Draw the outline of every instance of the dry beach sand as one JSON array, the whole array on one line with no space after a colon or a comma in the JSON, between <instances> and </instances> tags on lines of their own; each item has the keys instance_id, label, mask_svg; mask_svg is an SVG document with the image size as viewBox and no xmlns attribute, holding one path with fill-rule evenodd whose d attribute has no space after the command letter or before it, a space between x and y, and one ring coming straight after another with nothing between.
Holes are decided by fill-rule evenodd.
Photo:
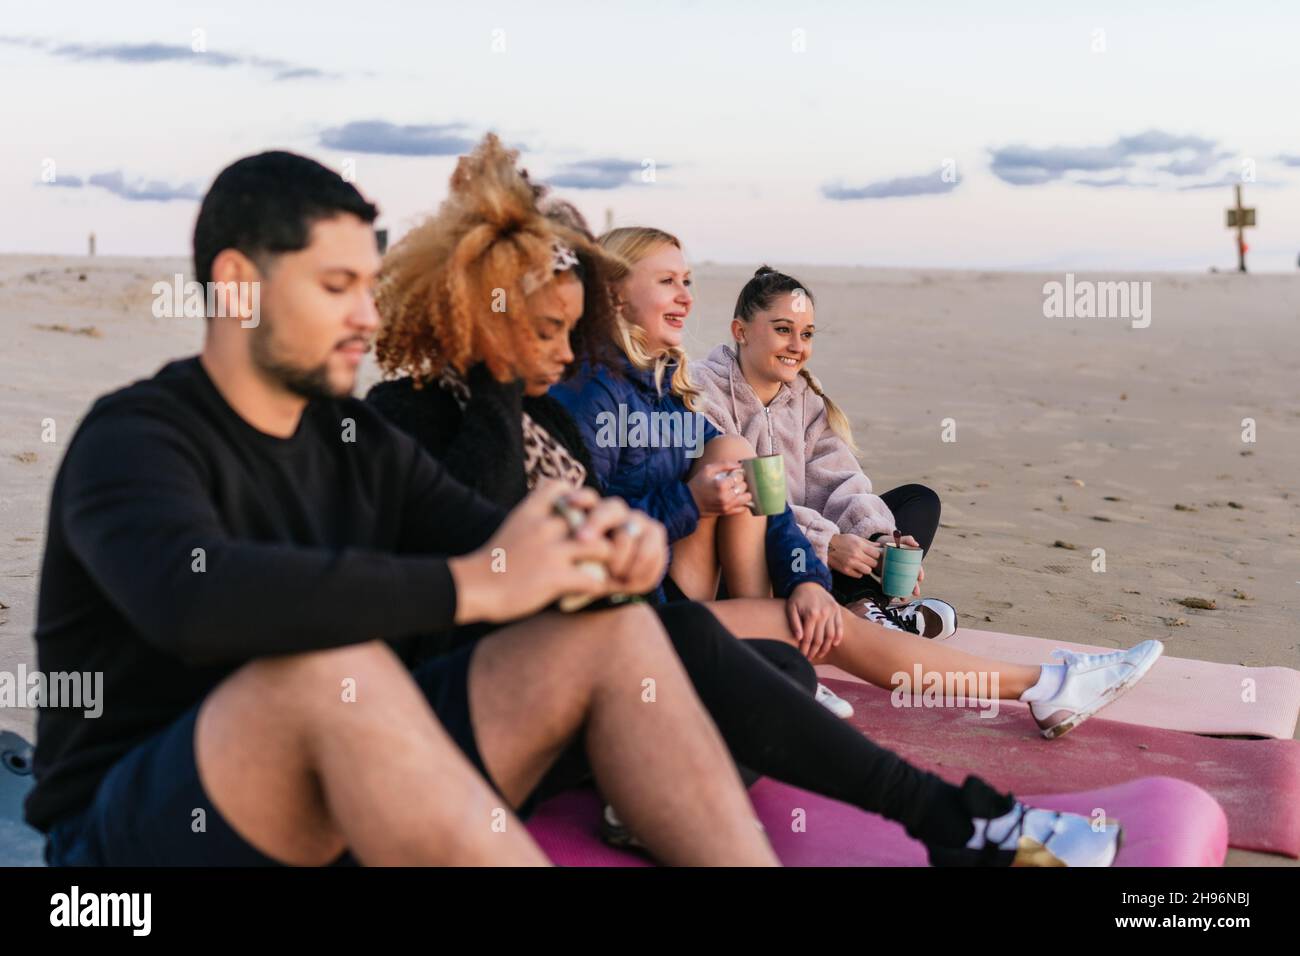
<instances>
[{"instance_id":1,"label":"dry beach sand","mask_svg":"<svg viewBox=\"0 0 1300 956\"><path fill-rule=\"evenodd\" d=\"M817 296L818 335L812 368L854 421L866 469L880 491L912 480L928 483L944 501L943 527L927 563L927 592L949 600L973 627L1119 647L1159 637L1172 655L1230 663L1300 666L1300 493L1294 480L1300 465L1300 277L1184 274L1077 276L1086 279L1151 281L1151 326L1135 329L1127 319L1045 318L1043 285L1064 275L790 267ZM153 318L151 286L188 269L183 260L1 256L0 261L0 619L0 670L35 664L32 633L49 489L65 443L94 396L155 371L165 360L199 350L203 321ZM688 332L691 355L701 356L725 337L735 294L752 269L704 263L697 266L697 307ZM0 728L33 734L32 711L0 709ZM1290 862L1234 850L1232 863ZM57 442L42 442L42 421L54 419ZM1245 418L1255 421L1256 441L1241 440ZM1105 549L1105 573L1093 571L1095 548ZM1212 610L1182 605L1187 598L1215 604ZM956 441L944 441L944 419L951 419ZM377 376L371 363L362 387Z\"/></svg>"}]
</instances>

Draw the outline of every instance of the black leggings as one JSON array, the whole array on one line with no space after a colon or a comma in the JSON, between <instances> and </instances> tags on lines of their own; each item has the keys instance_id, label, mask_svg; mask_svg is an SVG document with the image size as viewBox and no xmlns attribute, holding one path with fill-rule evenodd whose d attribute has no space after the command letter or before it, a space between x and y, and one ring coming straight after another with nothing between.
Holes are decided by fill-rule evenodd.
<instances>
[{"instance_id":1,"label":"black leggings","mask_svg":"<svg viewBox=\"0 0 1300 956\"><path fill-rule=\"evenodd\" d=\"M687 601L658 606L657 612L695 688L737 763L767 776L900 822L914 838L943 847L962 847L973 833L971 802L962 799L964 790L910 764L892 752L873 743L853 726L833 716L790 677L778 671L759 651L781 658L797 673L796 657L812 670L796 649L780 641L737 640L704 606ZM785 651L763 646L779 644Z\"/></svg>"},{"instance_id":2,"label":"black leggings","mask_svg":"<svg viewBox=\"0 0 1300 956\"><path fill-rule=\"evenodd\" d=\"M896 526L900 533L914 537L928 555L939 526L941 505L938 495L928 487L918 484L909 484L884 492L880 496L893 513ZM841 604L848 604L863 597L869 597L879 600L884 598L879 582L869 576L854 578L832 570L833 594Z\"/></svg>"}]
</instances>

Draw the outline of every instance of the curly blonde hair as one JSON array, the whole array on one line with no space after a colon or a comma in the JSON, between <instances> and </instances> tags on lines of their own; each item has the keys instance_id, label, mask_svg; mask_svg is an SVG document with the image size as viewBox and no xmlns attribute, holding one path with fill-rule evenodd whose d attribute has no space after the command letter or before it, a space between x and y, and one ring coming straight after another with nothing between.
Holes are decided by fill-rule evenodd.
<instances>
[{"instance_id":1,"label":"curly blonde hair","mask_svg":"<svg viewBox=\"0 0 1300 956\"><path fill-rule=\"evenodd\" d=\"M521 358L536 357L540 342L527 305L528 296L551 278L555 242L573 248L580 262L575 271L584 284L584 313L573 333L574 353L588 358L603 354L599 340L611 338L614 312L608 279L612 261L593 241L559 217L548 217L539 206L545 191L516 166L518 153L503 146L495 134L488 134L469 155L461 157L450 181L450 194L437 211L409 233L385 255L376 301L383 323L376 342L376 359L387 375L406 374L422 385L449 366L461 373L481 361L500 382L516 379Z\"/></svg>"}]
</instances>

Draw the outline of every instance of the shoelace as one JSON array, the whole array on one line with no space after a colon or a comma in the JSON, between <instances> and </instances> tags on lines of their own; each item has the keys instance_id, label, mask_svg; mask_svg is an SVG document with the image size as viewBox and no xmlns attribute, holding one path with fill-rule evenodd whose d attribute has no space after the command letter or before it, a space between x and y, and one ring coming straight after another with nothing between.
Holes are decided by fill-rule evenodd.
<instances>
[{"instance_id":1,"label":"shoelace","mask_svg":"<svg viewBox=\"0 0 1300 956\"><path fill-rule=\"evenodd\" d=\"M986 823L985 835L985 845L1012 850L1016 849L1023 834L1024 824L1030 808L1018 802L1017 807L1019 811L1004 835L1000 838L992 837ZM1044 848L1048 848L1052 840L1060 831L1065 816L1059 811L1038 811L1052 813L1052 820L1050 828L1045 838L1039 841ZM1006 843L1014 837L1017 842L1011 846L1006 847Z\"/></svg>"},{"instance_id":2,"label":"shoelace","mask_svg":"<svg viewBox=\"0 0 1300 956\"><path fill-rule=\"evenodd\" d=\"M1078 667L1091 669L1097 667L1130 662L1125 660L1125 655L1130 652L1121 650L1099 654L1091 654L1058 648L1052 652L1053 656L1058 657L1068 665L1073 664Z\"/></svg>"},{"instance_id":3,"label":"shoelace","mask_svg":"<svg viewBox=\"0 0 1300 956\"><path fill-rule=\"evenodd\" d=\"M873 624L878 624L882 627L892 626L911 633L920 633L915 616L915 609L911 609L911 613L905 617L892 607L882 607L871 600L867 605L867 619Z\"/></svg>"},{"instance_id":4,"label":"shoelace","mask_svg":"<svg viewBox=\"0 0 1300 956\"><path fill-rule=\"evenodd\" d=\"M876 609L883 620L875 622L883 625L887 620L900 630L912 633L919 634L919 630L916 620L916 609L912 608L900 609L890 606L881 607L873 602L872 607Z\"/></svg>"},{"instance_id":5,"label":"shoelace","mask_svg":"<svg viewBox=\"0 0 1300 956\"><path fill-rule=\"evenodd\" d=\"M918 621L920 610L920 606L909 604L896 608L892 607L887 609L887 612L894 614L897 620L901 621L908 630L912 630L919 633L920 627Z\"/></svg>"},{"instance_id":6,"label":"shoelace","mask_svg":"<svg viewBox=\"0 0 1300 956\"><path fill-rule=\"evenodd\" d=\"M985 845L1001 848L1005 842L1013 836L1019 837L1023 829L1024 819L1027 809L1022 803L1016 802L1017 813L1015 819L1011 821L1010 825L1006 833L1000 838L994 837L989 828L993 821L989 819L986 823L984 834Z\"/></svg>"}]
</instances>

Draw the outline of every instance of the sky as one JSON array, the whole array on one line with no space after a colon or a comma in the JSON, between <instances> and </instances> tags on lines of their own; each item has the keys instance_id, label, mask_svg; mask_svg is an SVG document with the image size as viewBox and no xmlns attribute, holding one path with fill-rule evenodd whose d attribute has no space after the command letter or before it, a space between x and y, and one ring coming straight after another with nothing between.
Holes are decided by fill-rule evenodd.
<instances>
[{"instance_id":1,"label":"sky","mask_svg":"<svg viewBox=\"0 0 1300 956\"><path fill-rule=\"evenodd\" d=\"M199 198L221 167L268 147L302 151L355 179L395 238L438 206L457 156L490 129L521 150L521 163L581 209L594 226L648 224L679 234L696 261L1045 270L1191 270L1236 268L1235 243L1223 217L1238 182L1259 223L1246 234L1254 271L1295 271L1300 251L1300 71L1296 67L1300 3L1094 3L1086 13L1043 2L926 3L603 2L307 3L62 2L54 6L0 0L0 121L0 252L81 254L93 230L101 255L187 255Z\"/></svg>"}]
</instances>

